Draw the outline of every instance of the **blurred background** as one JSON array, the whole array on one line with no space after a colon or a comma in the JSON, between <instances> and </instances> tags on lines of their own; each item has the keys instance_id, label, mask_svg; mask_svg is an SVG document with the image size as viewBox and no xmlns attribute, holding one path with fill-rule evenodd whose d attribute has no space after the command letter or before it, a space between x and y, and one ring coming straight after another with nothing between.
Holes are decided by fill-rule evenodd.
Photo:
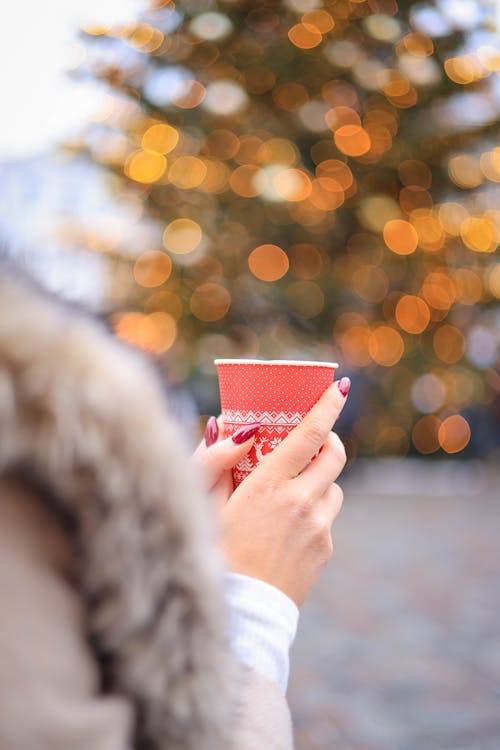
<instances>
[{"instance_id":1,"label":"blurred background","mask_svg":"<svg viewBox=\"0 0 500 750\"><path fill-rule=\"evenodd\" d=\"M500 264L497 251L500 238L500 9L495 0L335 0L229 1L64 0L27 1L3 11L0 81L4 111L0 125L0 237L5 249L54 290L107 316L117 335L159 358L188 431L219 411L214 356L335 359L354 384L339 430L347 445L346 506L336 532L338 555L304 612L289 694L297 721L297 750L496 749L500 746L499 556L496 530L500 521Z\"/></svg>"}]
</instances>

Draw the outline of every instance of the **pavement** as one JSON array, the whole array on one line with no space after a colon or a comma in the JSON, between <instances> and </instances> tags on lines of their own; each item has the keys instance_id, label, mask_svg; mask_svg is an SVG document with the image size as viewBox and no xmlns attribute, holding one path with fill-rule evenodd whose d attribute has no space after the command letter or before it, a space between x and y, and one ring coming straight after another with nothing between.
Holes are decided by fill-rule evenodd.
<instances>
[{"instance_id":1,"label":"pavement","mask_svg":"<svg viewBox=\"0 0 500 750\"><path fill-rule=\"evenodd\" d=\"M500 750L500 467L473 462L418 460L357 461L344 481L345 503L334 529L334 555L301 613L299 633L292 651L291 675L288 695L295 727L296 750Z\"/></svg>"}]
</instances>

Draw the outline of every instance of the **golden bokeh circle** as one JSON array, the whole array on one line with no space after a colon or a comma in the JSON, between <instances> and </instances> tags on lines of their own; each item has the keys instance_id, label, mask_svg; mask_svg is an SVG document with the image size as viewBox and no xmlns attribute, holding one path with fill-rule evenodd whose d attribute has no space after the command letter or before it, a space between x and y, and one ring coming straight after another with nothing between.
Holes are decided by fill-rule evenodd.
<instances>
[{"instance_id":1,"label":"golden bokeh circle","mask_svg":"<svg viewBox=\"0 0 500 750\"><path fill-rule=\"evenodd\" d=\"M456 414L448 417L441 424L438 431L438 438L441 448L447 453L451 454L461 452L469 443L471 436L471 432L470 427L466 419L460 415Z\"/></svg>"},{"instance_id":2,"label":"golden bokeh circle","mask_svg":"<svg viewBox=\"0 0 500 750\"><path fill-rule=\"evenodd\" d=\"M457 362L463 357L465 350L465 339L461 331L455 326L448 324L444 324L437 328L433 337L433 345L435 353L439 359L447 364L453 364Z\"/></svg>"},{"instance_id":3,"label":"golden bokeh circle","mask_svg":"<svg viewBox=\"0 0 500 750\"><path fill-rule=\"evenodd\" d=\"M369 353L373 360L378 364L385 367L389 367L394 365L399 362L404 353L405 348L403 340L401 336L394 328L384 325L380 325L372 331L368 341L368 347Z\"/></svg>"},{"instance_id":4,"label":"golden bokeh circle","mask_svg":"<svg viewBox=\"0 0 500 750\"><path fill-rule=\"evenodd\" d=\"M165 229L163 235L163 243L166 249L173 253L182 255L193 252L199 245L202 239L202 230L198 223L193 220L185 218L180 218L172 221Z\"/></svg>"},{"instance_id":5,"label":"golden bokeh circle","mask_svg":"<svg viewBox=\"0 0 500 750\"><path fill-rule=\"evenodd\" d=\"M420 334L426 329L430 321L431 316L429 308L425 301L419 297L414 295L405 295L396 303L395 314L396 320L400 328L411 334Z\"/></svg>"},{"instance_id":6,"label":"golden bokeh circle","mask_svg":"<svg viewBox=\"0 0 500 750\"><path fill-rule=\"evenodd\" d=\"M414 227L407 221L400 219L393 219L386 222L383 229L383 235L384 241L388 248L393 252L400 255L407 255L413 253L416 249L418 245L418 234Z\"/></svg>"},{"instance_id":7,"label":"golden bokeh circle","mask_svg":"<svg viewBox=\"0 0 500 750\"><path fill-rule=\"evenodd\" d=\"M133 345L156 354L165 353L175 342L177 335L177 323L171 315L162 311L147 314L132 312L120 314L115 322L115 330L118 336Z\"/></svg>"},{"instance_id":8,"label":"golden bokeh circle","mask_svg":"<svg viewBox=\"0 0 500 750\"><path fill-rule=\"evenodd\" d=\"M196 287L190 299L190 308L193 315L200 320L206 322L213 322L219 320L225 316L229 310L231 303L231 297L226 288L219 284L211 282L207 282Z\"/></svg>"},{"instance_id":9,"label":"golden bokeh circle","mask_svg":"<svg viewBox=\"0 0 500 750\"><path fill-rule=\"evenodd\" d=\"M166 154L173 150L179 141L179 131L165 123L156 123L148 128L143 134L141 144L143 149L147 149L162 154Z\"/></svg>"},{"instance_id":10,"label":"golden bokeh circle","mask_svg":"<svg viewBox=\"0 0 500 750\"><path fill-rule=\"evenodd\" d=\"M167 161L164 155L152 150L141 150L135 152L128 157L124 169L126 176L137 182L146 184L155 182L163 176L167 167Z\"/></svg>"},{"instance_id":11,"label":"golden bokeh circle","mask_svg":"<svg viewBox=\"0 0 500 750\"><path fill-rule=\"evenodd\" d=\"M334 133L334 140L337 147L340 151L348 156L357 157L367 153L370 149L371 145L371 140L369 134L361 125L349 124L336 129Z\"/></svg>"},{"instance_id":12,"label":"golden bokeh circle","mask_svg":"<svg viewBox=\"0 0 500 750\"><path fill-rule=\"evenodd\" d=\"M423 282L421 294L429 305L437 310L441 310L445 311L449 309L455 301L456 297L456 288L454 282L446 273L440 271L436 271L428 274Z\"/></svg>"},{"instance_id":13,"label":"golden bokeh circle","mask_svg":"<svg viewBox=\"0 0 500 750\"><path fill-rule=\"evenodd\" d=\"M423 454L430 454L439 450L440 444L438 437L438 433L441 425L441 420L434 415L430 414L424 416L417 421L412 430L412 441L417 451Z\"/></svg>"},{"instance_id":14,"label":"golden bokeh circle","mask_svg":"<svg viewBox=\"0 0 500 750\"><path fill-rule=\"evenodd\" d=\"M355 367L365 367L373 363L369 350L369 344L371 333L370 328L362 322L353 321L346 329L336 336L340 345L342 350L343 358L350 364Z\"/></svg>"},{"instance_id":15,"label":"golden bokeh circle","mask_svg":"<svg viewBox=\"0 0 500 750\"><path fill-rule=\"evenodd\" d=\"M317 26L310 23L304 22L295 25L290 28L288 32L288 37L291 43L301 49L312 49L320 44L323 39L322 33L318 30Z\"/></svg>"},{"instance_id":16,"label":"golden bokeh circle","mask_svg":"<svg viewBox=\"0 0 500 750\"><path fill-rule=\"evenodd\" d=\"M276 281L284 276L287 272L289 268L289 260L287 254L279 246L271 244L264 244L255 248L250 254L248 258L248 265L250 270L255 277L263 281L272 282Z\"/></svg>"},{"instance_id":17,"label":"golden bokeh circle","mask_svg":"<svg viewBox=\"0 0 500 750\"><path fill-rule=\"evenodd\" d=\"M172 269L172 261L166 253L160 251L152 250L143 253L138 257L134 265L134 278L139 285L148 288L157 287L164 283L170 276Z\"/></svg>"}]
</instances>

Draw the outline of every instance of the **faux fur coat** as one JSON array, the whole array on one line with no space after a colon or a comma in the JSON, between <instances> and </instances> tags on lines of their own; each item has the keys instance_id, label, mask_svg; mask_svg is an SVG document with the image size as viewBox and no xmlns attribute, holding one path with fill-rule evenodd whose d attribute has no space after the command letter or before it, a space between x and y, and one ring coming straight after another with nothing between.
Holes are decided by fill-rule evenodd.
<instances>
[{"instance_id":1,"label":"faux fur coat","mask_svg":"<svg viewBox=\"0 0 500 750\"><path fill-rule=\"evenodd\" d=\"M292 743L288 709L275 686L232 662L224 638L224 609L222 595L222 566L216 552L208 503L196 481L182 437L169 412L164 390L146 360L117 341L95 321L51 296L0 264L0 747L4 750L221 750L290 750Z\"/></svg>"}]
</instances>

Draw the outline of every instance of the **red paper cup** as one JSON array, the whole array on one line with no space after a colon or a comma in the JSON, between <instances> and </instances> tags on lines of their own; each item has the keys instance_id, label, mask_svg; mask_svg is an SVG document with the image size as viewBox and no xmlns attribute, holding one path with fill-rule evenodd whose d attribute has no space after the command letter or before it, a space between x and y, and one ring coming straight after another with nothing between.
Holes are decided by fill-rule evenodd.
<instances>
[{"instance_id":1,"label":"red paper cup","mask_svg":"<svg viewBox=\"0 0 500 750\"><path fill-rule=\"evenodd\" d=\"M217 359L215 363L218 371L221 406L225 435L229 436L242 426L259 421L262 426L256 436L254 445L249 453L232 471L235 488L255 468L263 458L275 448L304 417L333 381L337 364L333 363L285 360Z\"/></svg>"}]
</instances>

